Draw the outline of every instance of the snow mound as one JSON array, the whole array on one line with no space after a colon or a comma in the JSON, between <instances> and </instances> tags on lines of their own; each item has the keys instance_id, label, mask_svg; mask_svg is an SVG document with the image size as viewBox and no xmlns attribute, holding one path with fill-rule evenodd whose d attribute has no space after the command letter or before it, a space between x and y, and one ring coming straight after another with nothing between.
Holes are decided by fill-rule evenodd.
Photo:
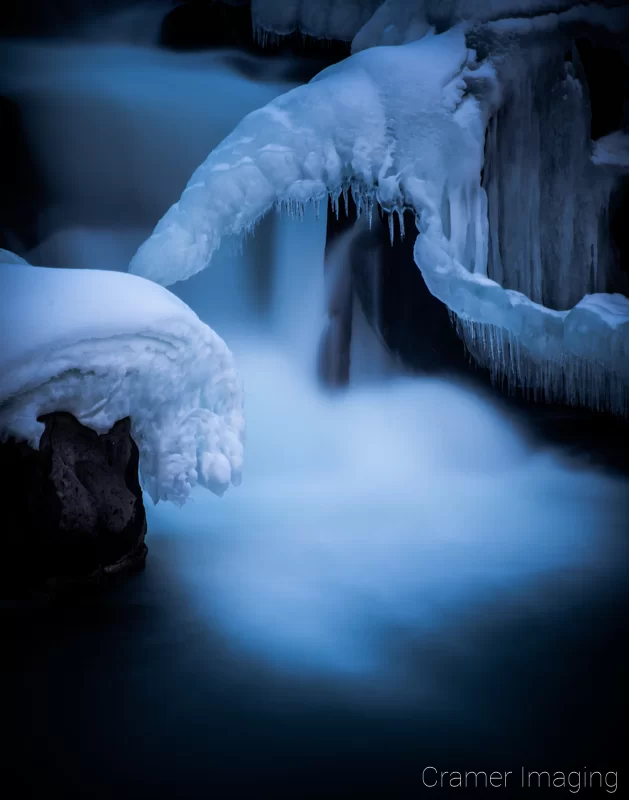
<instances>
[{"instance_id":1,"label":"snow mound","mask_svg":"<svg viewBox=\"0 0 629 800\"><path fill-rule=\"evenodd\" d=\"M487 127L505 97L513 94L504 54L496 61L478 61L466 41L467 26L460 25L436 36L431 30L420 40L404 45L369 48L320 73L313 81L284 95L246 117L194 173L179 202L170 209L130 263L130 271L166 284L189 277L207 266L223 237L241 238L274 206L302 215L306 202L326 202L329 195L338 212L339 201L351 191L358 207L370 216L375 202L390 214L414 210L419 232L415 245L415 259L431 292L465 324L493 326L509 339L515 339L539 370L522 369L513 348L492 349L494 337L473 335L482 349L481 360L495 362L511 384L541 389L546 398L599 405L601 375L612 374L621 387L609 400L611 410L626 413L629 376L629 308L594 287L577 288L577 296L593 295L595 301L579 302L570 310L559 311L530 298L516 287L504 286L488 274L490 231L487 194L482 181ZM585 383L576 395L558 378L569 361ZM563 15L551 15L550 27L561 24ZM607 311L612 304L616 310L612 316Z\"/></svg>"},{"instance_id":2,"label":"snow mound","mask_svg":"<svg viewBox=\"0 0 629 800\"><path fill-rule=\"evenodd\" d=\"M119 419L130 416L132 435L139 448L141 480L155 503L160 499L182 504L197 483L220 495L229 485L240 482L243 454L244 420L242 391L231 353L222 339L198 318L187 305L163 288L136 276L106 271L41 268L14 264L0 264L0 289L5 300L0 321L3 348L0 358L0 435L27 441L36 449L44 427L37 417L55 411L69 411L83 424L103 434Z\"/></svg>"}]
</instances>

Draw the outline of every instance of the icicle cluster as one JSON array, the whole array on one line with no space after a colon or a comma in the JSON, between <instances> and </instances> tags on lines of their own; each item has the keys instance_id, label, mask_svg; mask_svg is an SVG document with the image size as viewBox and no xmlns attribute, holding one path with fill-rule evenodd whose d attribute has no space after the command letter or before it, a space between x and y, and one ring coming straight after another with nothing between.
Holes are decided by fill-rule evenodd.
<instances>
[{"instance_id":1,"label":"icicle cluster","mask_svg":"<svg viewBox=\"0 0 629 800\"><path fill-rule=\"evenodd\" d=\"M489 371L492 382L512 395L522 391L533 399L550 403L561 402L574 406L587 406L598 411L606 411L622 416L629 416L629 389L626 379L611 371L598 361L577 356L565 350L557 357L546 359L535 358L510 331L495 326L462 319L451 313L451 318L460 336L474 360Z\"/></svg>"},{"instance_id":2,"label":"icicle cluster","mask_svg":"<svg viewBox=\"0 0 629 800\"><path fill-rule=\"evenodd\" d=\"M241 238L274 206L303 217L306 204L331 201L335 214L351 192L359 214L370 219L376 202L392 220L406 209L414 211L418 232L413 254L429 290L459 317L462 335L480 361L547 396L599 407L605 390L615 411L627 408L616 387L629 385L629 299L608 293L612 276L605 254L605 208L612 181L608 168L593 164L586 117L587 95L576 53L566 63L548 30L535 59L512 52L513 20L500 58L478 61L465 36L471 32L463 26L405 45L367 49L326 70L307 85L295 89L245 118L193 175L179 202L170 209L131 262L130 270L167 285L206 268L223 238ZM535 69L548 69L551 97L540 103L534 91Z\"/></svg>"},{"instance_id":3,"label":"icicle cluster","mask_svg":"<svg viewBox=\"0 0 629 800\"><path fill-rule=\"evenodd\" d=\"M252 0L251 11L254 34L259 42L264 45L276 42L283 37L297 32L314 38L344 41L350 41L375 12L382 0L295 0Z\"/></svg>"}]
</instances>

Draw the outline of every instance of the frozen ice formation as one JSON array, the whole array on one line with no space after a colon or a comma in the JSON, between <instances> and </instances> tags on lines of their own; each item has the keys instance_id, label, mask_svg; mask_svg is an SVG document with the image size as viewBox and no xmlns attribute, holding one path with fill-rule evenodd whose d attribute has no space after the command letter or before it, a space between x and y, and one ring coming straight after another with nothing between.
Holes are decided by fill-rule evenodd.
<instances>
[{"instance_id":1,"label":"frozen ice formation","mask_svg":"<svg viewBox=\"0 0 629 800\"><path fill-rule=\"evenodd\" d=\"M267 40L297 32L317 38L324 38L350 41L376 10L382 0L252 0L251 10L253 27L258 39L263 43Z\"/></svg>"},{"instance_id":2,"label":"frozen ice formation","mask_svg":"<svg viewBox=\"0 0 629 800\"><path fill-rule=\"evenodd\" d=\"M509 18L549 17L553 14L575 8L577 15L590 14L590 19L599 14L596 3L586 0L582 3L572 0L252 0L251 9L253 29L261 43L298 32L313 37L353 42L354 52L369 46L406 43L424 35L416 33L425 23L443 30L461 21L485 21ZM604 4L611 7L623 5L623 0L604 0Z\"/></svg>"},{"instance_id":3,"label":"frozen ice formation","mask_svg":"<svg viewBox=\"0 0 629 800\"><path fill-rule=\"evenodd\" d=\"M567 60L563 26L594 21L616 31L627 16L626 10L584 6L539 18L511 19L483 25L462 23L438 35L429 26L417 42L366 48L246 117L194 173L180 200L165 215L131 262L131 271L167 285L206 268L224 236L238 239L275 206L300 215L306 203L331 200L338 213L339 200L351 191L359 210L370 215L375 202L390 214L413 210L417 221L415 259L431 292L449 307L472 354L510 387L531 388L545 397L627 413L629 371L629 300L615 291L604 226L607 204L618 170L601 169L602 160L624 159L618 141L593 147L589 137L587 88L575 48Z\"/></svg>"},{"instance_id":4,"label":"frozen ice formation","mask_svg":"<svg viewBox=\"0 0 629 800\"><path fill-rule=\"evenodd\" d=\"M37 417L52 411L69 411L83 424L103 434L118 420L130 416L132 435L139 449L142 481L155 503L159 498L182 504L197 483L221 495L230 483L239 483L243 456L244 419L242 390L230 351L220 337L198 319L188 306L162 287L133 275L108 271L41 268L15 263L0 264L0 288L5 304L0 320L3 348L0 358L0 435L26 440L37 449L44 426Z\"/></svg>"}]
</instances>

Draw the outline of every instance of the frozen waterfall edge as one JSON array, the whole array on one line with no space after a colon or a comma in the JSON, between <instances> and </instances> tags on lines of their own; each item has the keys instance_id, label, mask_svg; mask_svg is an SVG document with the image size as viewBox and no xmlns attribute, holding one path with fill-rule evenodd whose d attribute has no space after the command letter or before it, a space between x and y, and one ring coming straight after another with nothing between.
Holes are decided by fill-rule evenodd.
<instances>
[{"instance_id":1,"label":"frozen waterfall edge","mask_svg":"<svg viewBox=\"0 0 629 800\"><path fill-rule=\"evenodd\" d=\"M130 271L166 284L187 278L208 266L223 237L239 240L272 208L282 207L299 216L307 203L332 202L334 209L351 190L358 209L370 215L376 202L388 213L414 211L419 232L413 254L429 289L456 316L458 329L475 359L489 366L494 378L531 390L543 397L627 414L629 375L629 299L620 294L588 293L569 310L554 310L488 277L489 224L486 193L481 182L486 131L493 111L500 105L503 87L490 60L478 62L466 43L466 26L458 26L438 36L431 32L419 41L400 46L370 48L321 73L306 86L298 87L245 118L195 172L181 198L167 213L131 262Z\"/></svg>"}]
</instances>

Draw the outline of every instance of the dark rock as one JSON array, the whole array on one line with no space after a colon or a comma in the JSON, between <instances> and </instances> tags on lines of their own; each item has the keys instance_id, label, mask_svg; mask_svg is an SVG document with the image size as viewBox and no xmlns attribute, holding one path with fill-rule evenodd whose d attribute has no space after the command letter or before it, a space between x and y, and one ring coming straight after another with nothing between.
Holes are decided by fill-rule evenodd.
<instances>
[{"instance_id":1,"label":"dark rock","mask_svg":"<svg viewBox=\"0 0 629 800\"><path fill-rule=\"evenodd\" d=\"M70 413L58 412L41 417L46 426L37 451L26 443L10 440L0 445L0 464L4 477L1 484L2 505L6 523L1 539L0 587L11 590L42 589L54 593L78 587L101 585L120 573L142 569L148 551L145 545L146 517L138 475L139 451L130 434L130 418L118 421L107 434L100 435L82 425Z\"/></svg>"},{"instance_id":2,"label":"dark rock","mask_svg":"<svg viewBox=\"0 0 629 800\"><path fill-rule=\"evenodd\" d=\"M220 47L235 47L250 51L257 50L252 28L250 7L248 3L232 5L220 2L207 2L207 0L190 0L174 7L164 18L161 29L160 44L170 49L181 50L196 50Z\"/></svg>"}]
</instances>

